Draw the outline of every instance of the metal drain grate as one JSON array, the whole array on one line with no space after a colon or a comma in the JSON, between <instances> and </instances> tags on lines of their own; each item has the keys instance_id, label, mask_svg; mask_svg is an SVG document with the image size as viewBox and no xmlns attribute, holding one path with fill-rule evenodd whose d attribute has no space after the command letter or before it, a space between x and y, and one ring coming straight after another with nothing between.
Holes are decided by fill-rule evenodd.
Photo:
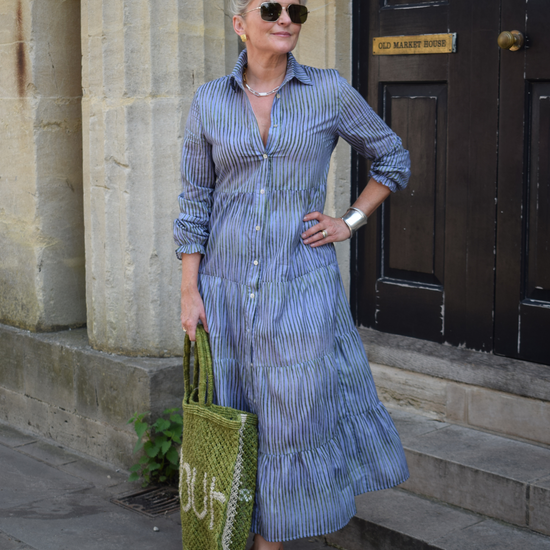
<instances>
[{"instance_id":1,"label":"metal drain grate","mask_svg":"<svg viewBox=\"0 0 550 550\"><path fill-rule=\"evenodd\" d=\"M180 509L180 503L178 490L172 487L157 487L149 489L120 498L112 498L111 502L126 508L143 514L149 517L155 517L172 513Z\"/></svg>"}]
</instances>

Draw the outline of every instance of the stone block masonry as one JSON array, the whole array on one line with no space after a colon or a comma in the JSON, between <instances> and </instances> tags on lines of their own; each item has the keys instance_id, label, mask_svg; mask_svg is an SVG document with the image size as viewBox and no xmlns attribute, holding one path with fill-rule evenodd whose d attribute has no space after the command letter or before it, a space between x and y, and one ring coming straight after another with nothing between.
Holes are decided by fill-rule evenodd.
<instances>
[{"instance_id":1,"label":"stone block masonry","mask_svg":"<svg viewBox=\"0 0 550 550\"><path fill-rule=\"evenodd\" d=\"M51 334L36 334L0 324L0 422L50 438L62 445L125 468L137 461L132 452L136 439L132 426L126 423L135 412L151 412L154 419L166 408L180 407L183 394L183 373L180 359L136 358L122 357L92 350L89 345L85 329L70 330Z\"/></svg>"},{"instance_id":2,"label":"stone block masonry","mask_svg":"<svg viewBox=\"0 0 550 550\"><path fill-rule=\"evenodd\" d=\"M43 0L36 2L25 0L1 0L0 6L0 191L0 322L36 331L46 331L85 324L84 268L84 237L82 187L80 54L80 4L78 0Z\"/></svg>"}]
</instances>

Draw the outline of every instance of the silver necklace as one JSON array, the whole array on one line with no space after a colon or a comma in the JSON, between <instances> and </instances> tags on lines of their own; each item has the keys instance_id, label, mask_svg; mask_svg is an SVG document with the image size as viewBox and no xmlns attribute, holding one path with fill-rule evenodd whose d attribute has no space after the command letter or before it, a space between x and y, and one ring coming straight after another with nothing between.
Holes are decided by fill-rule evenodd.
<instances>
[{"instance_id":1,"label":"silver necklace","mask_svg":"<svg viewBox=\"0 0 550 550\"><path fill-rule=\"evenodd\" d=\"M254 90L249 86L247 82L246 75L247 68L246 66L243 72L243 83L244 85L254 96L259 97L265 97L273 94L277 92L281 88L282 84L273 90L269 92L258 92Z\"/></svg>"}]
</instances>

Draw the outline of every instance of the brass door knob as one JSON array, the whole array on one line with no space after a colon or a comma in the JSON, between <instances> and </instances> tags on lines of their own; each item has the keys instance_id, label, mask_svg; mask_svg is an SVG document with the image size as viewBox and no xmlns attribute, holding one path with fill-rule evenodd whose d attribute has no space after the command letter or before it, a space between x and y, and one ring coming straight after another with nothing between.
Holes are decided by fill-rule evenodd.
<instances>
[{"instance_id":1,"label":"brass door knob","mask_svg":"<svg viewBox=\"0 0 550 550\"><path fill-rule=\"evenodd\" d=\"M522 48L525 42L524 35L520 31L515 30L511 31L505 31L501 33L498 37L498 44L500 48L512 51L516 51Z\"/></svg>"}]
</instances>

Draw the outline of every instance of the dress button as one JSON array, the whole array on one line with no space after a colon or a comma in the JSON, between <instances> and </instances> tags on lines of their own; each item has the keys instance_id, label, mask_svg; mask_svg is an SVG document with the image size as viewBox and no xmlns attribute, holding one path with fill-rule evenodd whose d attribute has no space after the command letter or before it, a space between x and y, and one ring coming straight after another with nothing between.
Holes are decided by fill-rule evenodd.
<instances>
[{"instance_id":1,"label":"dress button","mask_svg":"<svg viewBox=\"0 0 550 550\"><path fill-rule=\"evenodd\" d=\"M254 293L251 293L250 296L251 299L254 299Z\"/></svg>"},{"instance_id":2,"label":"dress button","mask_svg":"<svg viewBox=\"0 0 550 550\"><path fill-rule=\"evenodd\" d=\"M261 189L260 192L262 195L265 194L265 189Z\"/></svg>"},{"instance_id":3,"label":"dress button","mask_svg":"<svg viewBox=\"0 0 550 550\"><path fill-rule=\"evenodd\" d=\"M266 159L268 158L268 155L267 154L263 154L263 158Z\"/></svg>"},{"instance_id":4,"label":"dress button","mask_svg":"<svg viewBox=\"0 0 550 550\"><path fill-rule=\"evenodd\" d=\"M259 262L256 260L253 262L255 266L259 265Z\"/></svg>"},{"instance_id":5,"label":"dress button","mask_svg":"<svg viewBox=\"0 0 550 550\"><path fill-rule=\"evenodd\" d=\"M258 226L260 225L256 226L255 230L256 228L256 231L260 231L260 226Z\"/></svg>"},{"instance_id":6,"label":"dress button","mask_svg":"<svg viewBox=\"0 0 550 550\"><path fill-rule=\"evenodd\" d=\"M279 99L280 99L281 95L278 93L276 97Z\"/></svg>"}]
</instances>

